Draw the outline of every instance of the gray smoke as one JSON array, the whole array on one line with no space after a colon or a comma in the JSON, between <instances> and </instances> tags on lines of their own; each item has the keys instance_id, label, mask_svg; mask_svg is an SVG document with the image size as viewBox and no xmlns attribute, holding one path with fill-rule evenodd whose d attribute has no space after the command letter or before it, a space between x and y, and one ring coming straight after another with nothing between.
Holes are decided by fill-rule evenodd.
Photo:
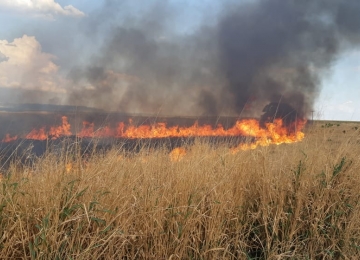
<instances>
[{"instance_id":1,"label":"gray smoke","mask_svg":"<svg viewBox=\"0 0 360 260\"><path fill-rule=\"evenodd\" d=\"M176 114L239 115L255 115L260 113L264 105L271 102L287 103L296 109L301 116L306 116L311 110L319 91L321 80L327 73L341 52L360 43L360 0L261 0L238 4L229 2L222 5L218 12L211 12L205 7L194 30L188 23L186 13L180 4L172 4L168 1L158 1L139 10L125 1L106 0L102 9L86 18L81 28L93 43L100 44L96 54L91 56L84 64L74 67L68 75L72 82L68 103L86 105L124 112Z\"/></svg>"}]
</instances>

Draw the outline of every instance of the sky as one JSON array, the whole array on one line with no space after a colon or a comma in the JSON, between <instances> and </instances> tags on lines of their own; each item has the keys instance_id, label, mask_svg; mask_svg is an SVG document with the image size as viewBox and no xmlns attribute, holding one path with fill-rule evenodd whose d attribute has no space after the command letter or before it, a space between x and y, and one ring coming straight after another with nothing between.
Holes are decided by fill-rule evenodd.
<instances>
[{"instance_id":1,"label":"sky","mask_svg":"<svg viewBox=\"0 0 360 260\"><path fill-rule=\"evenodd\" d=\"M82 0L0 0L0 87L10 89L38 90L42 92L50 92L59 97L68 91L69 81L69 66L77 67L88 62L89 57L96 60L99 55L97 46L101 45L107 36L108 24L101 23L101 15L99 11L104 1ZM314 105L314 115L315 119L354 121L360 121L360 48L355 46L337 56L326 73L321 77L321 87ZM219 9L217 2L212 0L194 1L188 1L172 0L175 11L183 14L181 20L173 21L176 26L174 30L187 34L202 21L202 11L215 14ZM128 12L141 13L142 8L145 8L147 1L131 1L115 7L114 12L120 13L111 22L115 24L126 19L130 19ZM113 77L124 78L123 74L114 72ZM167 36L159 35L159 39ZM137 79L129 79L126 75L128 81ZM54 102L59 102L55 97Z\"/></svg>"}]
</instances>

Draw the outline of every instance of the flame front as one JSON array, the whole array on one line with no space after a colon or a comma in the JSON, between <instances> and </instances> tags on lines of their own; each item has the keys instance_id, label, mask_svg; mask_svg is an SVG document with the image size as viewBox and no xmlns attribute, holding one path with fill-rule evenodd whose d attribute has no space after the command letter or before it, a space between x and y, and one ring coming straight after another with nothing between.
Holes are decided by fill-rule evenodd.
<instances>
[{"instance_id":1,"label":"flame front","mask_svg":"<svg viewBox=\"0 0 360 260\"><path fill-rule=\"evenodd\" d=\"M250 119L238 120L233 127L226 129L220 124L215 127L208 125L200 125L196 122L190 127L173 126L169 127L164 123L156 123L152 125L145 125L135 126L131 120L127 123L121 122L115 127L106 126L96 129L94 123L83 121L83 126L80 132L73 134L71 131L71 127L66 116L62 116L62 125L48 128L43 127L39 129L34 129L22 138L37 140L55 139L73 135L82 138L121 138L132 139L155 138L184 137L218 137L216 136L228 137L245 136L254 138L256 140L249 144L241 144L231 151L235 153L240 150L254 149L258 146L267 146L271 144L293 143L300 141L305 137L302 131L305 125L306 121L299 120L290 126L284 126L282 119L275 119L273 123L267 123L265 128L261 127L258 120L254 119ZM1 142L10 142L16 140L18 136L11 137L8 133Z\"/></svg>"},{"instance_id":2,"label":"flame front","mask_svg":"<svg viewBox=\"0 0 360 260\"><path fill-rule=\"evenodd\" d=\"M26 135L25 139L41 140L54 139L52 140L65 136L69 136L72 134L70 130L71 126L68 122L67 116L63 116L62 119L62 125L60 126L55 126L51 127L49 131L45 131L45 127L40 128L39 130L33 129L30 133Z\"/></svg>"},{"instance_id":3,"label":"flame front","mask_svg":"<svg viewBox=\"0 0 360 260\"><path fill-rule=\"evenodd\" d=\"M12 137L10 134L6 134L4 138L3 137L2 142L6 142L5 143L14 141L18 139L18 136L17 135Z\"/></svg>"},{"instance_id":4,"label":"flame front","mask_svg":"<svg viewBox=\"0 0 360 260\"><path fill-rule=\"evenodd\" d=\"M269 146L270 144L274 144L278 145L284 143L294 143L303 140L305 135L302 131L306 123L306 121L299 120L289 127L284 127L282 119L275 119L273 123L266 123L266 128L261 128L258 121L254 120L250 120L243 124L239 124L238 127L241 128L245 135L248 136L255 137L256 141L251 143L247 143L241 144L236 148L232 149L232 153L235 153L241 150L245 150L254 149L259 146Z\"/></svg>"}]
</instances>

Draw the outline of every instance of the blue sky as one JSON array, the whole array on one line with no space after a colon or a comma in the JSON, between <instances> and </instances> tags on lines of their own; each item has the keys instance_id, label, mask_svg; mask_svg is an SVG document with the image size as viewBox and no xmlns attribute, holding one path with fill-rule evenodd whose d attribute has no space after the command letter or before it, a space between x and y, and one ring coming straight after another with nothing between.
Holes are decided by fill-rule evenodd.
<instances>
[{"instance_id":1,"label":"blue sky","mask_svg":"<svg viewBox=\"0 0 360 260\"><path fill-rule=\"evenodd\" d=\"M344 53L332 67L328 77L322 80L322 90L315 107L317 117L330 120L360 121L360 50L355 50Z\"/></svg>"},{"instance_id":2,"label":"blue sky","mask_svg":"<svg viewBox=\"0 0 360 260\"><path fill-rule=\"evenodd\" d=\"M18 44L32 53L29 48L37 49L36 55L39 55L38 66L44 72L37 82L45 82L44 90L54 90L57 84L61 84L62 80L60 76L62 63L71 62L69 50L79 53L91 53L93 44L85 36L73 37L78 27L82 25L82 20L89 19L96 14L96 10L102 5L102 1L82 0L59 0L55 1L37 0L33 1L27 0L18 1L8 0L0 0L0 41L10 43L21 38L24 45ZM315 105L315 117L320 119L335 120L349 120L360 121L360 48L354 49L342 54L333 64L325 78L323 78L321 91ZM182 6L187 6L187 12L179 30L185 31L201 20L201 5L207 5L208 12L217 12L217 3L211 0L195 1L187 1L173 0L179 7L179 12ZM18 76L17 72L12 73L15 67L3 68L8 75ZM7 82L8 87L21 83L13 79ZM28 7L30 2L38 2L37 7ZM55 36L64 40L60 43L53 40ZM22 51L22 56L17 58L25 60L26 51ZM82 56L77 56L77 63L81 63ZM126 12L126 5L119 12ZM25 34L31 38L26 39L22 38ZM23 61L23 66L27 68L28 64ZM0 52L0 65L3 58ZM146 3L146 1L140 1L136 3ZM133 5L138 5L133 1ZM43 3L52 3L47 5ZM61 58L67 56L69 58Z\"/></svg>"}]
</instances>

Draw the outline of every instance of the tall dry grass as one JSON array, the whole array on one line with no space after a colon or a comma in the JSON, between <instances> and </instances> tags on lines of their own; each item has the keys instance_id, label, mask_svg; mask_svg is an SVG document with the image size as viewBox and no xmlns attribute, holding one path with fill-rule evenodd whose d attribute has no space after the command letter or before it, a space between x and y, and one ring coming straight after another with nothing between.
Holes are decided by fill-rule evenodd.
<instances>
[{"instance_id":1,"label":"tall dry grass","mask_svg":"<svg viewBox=\"0 0 360 260\"><path fill-rule=\"evenodd\" d=\"M359 130L347 126L346 134L331 127L313 126L302 143L265 147L233 154L225 147L214 148L207 144L198 143L186 148L187 154L179 161L172 161L167 151L159 149L150 151L145 148L138 154L130 156L116 149L104 154L94 154L86 160L66 152L60 155L50 154L38 160L32 167L13 163L0 183L0 259L222 259L360 259L360 155Z\"/></svg>"}]
</instances>

